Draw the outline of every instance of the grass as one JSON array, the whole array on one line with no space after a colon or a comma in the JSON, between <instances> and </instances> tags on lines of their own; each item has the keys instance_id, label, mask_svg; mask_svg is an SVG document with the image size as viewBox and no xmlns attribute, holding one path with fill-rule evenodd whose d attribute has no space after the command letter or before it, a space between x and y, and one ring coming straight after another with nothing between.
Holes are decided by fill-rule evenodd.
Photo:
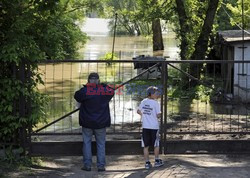
<instances>
[{"instance_id":1,"label":"grass","mask_svg":"<svg viewBox=\"0 0 250 178\"><path fill-rule=\"evenodd\" d=\"M9 161L7 160L0 159L0 178L7 178L12 177L11 175L15 173L16 174L18 175L18 172L25 172L26 175L31 175L31 167L36 166L41 166L43 161L42 160L42 159L38 157L34 158L35 157L30 158L26 157L24 157L11 163L7 162Z\"/></svg>"}]
</instances>

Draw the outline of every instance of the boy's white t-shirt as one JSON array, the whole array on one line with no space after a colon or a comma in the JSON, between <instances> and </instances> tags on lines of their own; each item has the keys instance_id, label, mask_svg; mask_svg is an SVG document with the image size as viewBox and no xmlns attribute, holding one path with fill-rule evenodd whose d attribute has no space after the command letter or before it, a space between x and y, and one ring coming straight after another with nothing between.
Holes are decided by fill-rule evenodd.
<instances>
[{"instance_id":1,"label":"boy's white t-shirt","mask_svg":"<svg viewBox=\"0 0 250 178\"><path fill-rule=\"evenodd\" d=\"M141 111L142 115L142 128L153 129L159 129L159 123L157 118L157 114L161 114L160 107L159 103L155 100L147 98L143 100L139 106L139 110Z\"/></svg>"}]
</instances>

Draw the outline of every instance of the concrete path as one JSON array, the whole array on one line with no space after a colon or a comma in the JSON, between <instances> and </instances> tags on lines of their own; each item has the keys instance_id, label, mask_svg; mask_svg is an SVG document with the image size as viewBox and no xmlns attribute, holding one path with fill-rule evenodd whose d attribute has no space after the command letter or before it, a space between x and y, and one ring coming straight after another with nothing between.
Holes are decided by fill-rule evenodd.
<instances>
[{"instance_id":1,"label":"concrete path","mask_svg":"<svg viewBox=\"0 0 250 178\"><path fill-rule=\"evenodd\" d=\"M142 155L134 156L128 155L130 156L107 156L107 161L106 172L98 173L94 162L91 172L86 172L81 170L82 157L61 157L47 158L41 166L31 168L28 172L15 172L7 176L16 177L51 177L55 178L60 177L85 178L104 178L138 178L143 177L162 178L183 177L198 178L202 177L223 178L246 178L250 177L250 155L164 155L161 156L165 164L159 168L153 168L149 170L144 170L144 163ZM93 162L96 161L94 156ZM153 157L150 158L153 162Z\"/></svg>"}]
</instances>

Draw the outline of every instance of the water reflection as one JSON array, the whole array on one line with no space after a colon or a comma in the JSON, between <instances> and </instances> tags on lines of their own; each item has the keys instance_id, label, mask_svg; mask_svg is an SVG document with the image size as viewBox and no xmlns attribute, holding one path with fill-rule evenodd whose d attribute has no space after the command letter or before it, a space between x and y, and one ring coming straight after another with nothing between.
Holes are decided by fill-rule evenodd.
<instances>
[{"instance_id":1,"label":"water reflection","mask_svg":"<svg viewBox=\"0 0 250 178\"><path fill-rule=\"evenodd\" d=\"M119 57L121 59L127 60L139 55L153 55L152 46L152 39L150 38L140 36L134 37L136 36L122 36L120 37L116 37L115 42L115 49L114 47L115 52ZM112 51L112 47L113 37L109 36L90 36L90 39L85 46L85 48L80 49L81 58L84 59L94 60L98 59L103 56L107 53ZM174 33L164 34L163 38L165 49L163 53L163 56L168 56L173 59L177 59L178 57L178 52L177 41L176 41Z\"/></svg>"}]
</instances>

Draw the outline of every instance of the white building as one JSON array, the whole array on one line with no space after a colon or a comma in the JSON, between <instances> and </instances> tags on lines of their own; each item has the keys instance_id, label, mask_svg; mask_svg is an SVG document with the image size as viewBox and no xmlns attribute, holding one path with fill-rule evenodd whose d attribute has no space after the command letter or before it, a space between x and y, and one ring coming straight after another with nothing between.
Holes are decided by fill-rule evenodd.
<instances>
[{"instance_id":1,"label":"white building","mask_svg":"<svg viewBox=\"0 0 250 178\"><path fill-rule=\"evenodd\" d=\"M231 93L235 99L239 99L240 101L250 103L250 63L230 63L228 64L222 64L221 67L222 75L225 80L224 87L226 93ZM228 31L222 31L218 33L220 50L220 60L246 61L250 61L250 34L246 31L244 34L244 47L243 49L242 30L230 30ZM244 53L244 58L243 56Z\"/></svg>"}]
</instances>

